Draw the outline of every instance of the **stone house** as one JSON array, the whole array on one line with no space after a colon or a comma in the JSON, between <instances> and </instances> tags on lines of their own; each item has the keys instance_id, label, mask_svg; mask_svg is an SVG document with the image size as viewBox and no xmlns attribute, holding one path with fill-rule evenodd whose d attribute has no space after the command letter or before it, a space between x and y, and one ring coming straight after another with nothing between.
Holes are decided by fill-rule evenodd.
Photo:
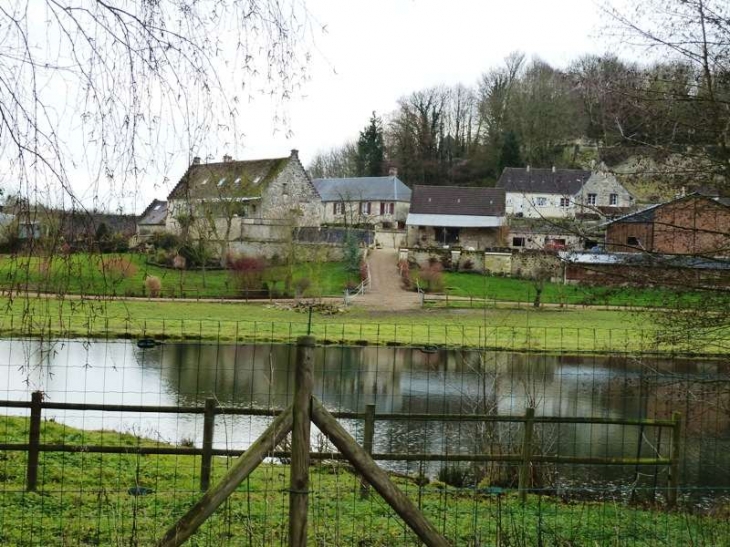
<instances>
[{"instance_id":1,"label":"stone house","mask_svg":"<svg viewBox=\"0 0 730 547\"><path fill-rule=\"evenodd\" d=\"M611 217L626 213L634 203L634 198L615 176L605 171L594 171L567 169L533 169L529 167L523 168L505 168L496 186L506 191L506 212L508 216L531 218L576 218L588 216L601 217Z\"/></svg>"},{"instance_id":2,"label":"stone house","mask_svg":"<svg viewBox=\"0 0 730 547\"><path fill-rule=\"evenodd\" d=\"M167 202L162 200L154 199L143 212L137 221L136 226L135 243L141 243L147 240L156 233L161 233L166 231L167 213Z\"/></svg>"},{"instance_id":3,"label":"stone house","mask_svg":"<svg viewBox=\"0 0 730 547\"><path fill-rule=\"evenodd\" d=\"M222 162L202 163L196 157L168 197L166 230L196 240L204 239L219 247L221 256L228 251L268 255L276 254L278 245L291 241L293 231L300 226L320 226L321 205L319 195L299 159L297 150L292 150L290 157L240 161L224 156Z\"/></svg>"},{"instance_id":4,"label":"stone house","mask_svg":"<svg viewBox=\"0 0 730 547\"><path fill-rule=\"evenodd\" d=\"M321 222L327 225L344 225L348 226L367 225L379 229L395 229L404 230L411 199L411 191L397 176L397 172L393 171L389 176L377 177L335 178L313 179L312 183L319 194L321 201Z\"/></svg>"},{"instance_id":5,"label":"stone house","mask_svg":"<svg viewBox=\"0 0 730 547\"><path fill-rule=\"evenodd\" d=\"M504 189L476 187L416 186L413 191L410 211L407 218L407 246L412 247L457 247L480 250L504 246L505 226L505 194Z\"/></svg>"},{"instance_id":6,"label":"stone house","mask_svg":"<svg viewBox=\"0 0 730 547\"><path fill-rule=\"evenodd\" d=\"M548 250L552 251L573 250L581 250L588 246L592 247L598 241L594 238L586 238L584 225L578 226L573 222L527 218L519 218L511 217L509 221L509 232L506 246L518 251Z\"/></svg>"},{"instance_id":7,"label":"stone house","mask_svg":"<svg viewBox=\"0 0 730 547\"><path fill-rule=\"evenodd\" d=\"M646 253L676 255L730 256L730 208L716 199L693 193L662 204L655 205L633 214L622 217L606 224L606 251L625 253Z\"/></svg>"}]
</instances>

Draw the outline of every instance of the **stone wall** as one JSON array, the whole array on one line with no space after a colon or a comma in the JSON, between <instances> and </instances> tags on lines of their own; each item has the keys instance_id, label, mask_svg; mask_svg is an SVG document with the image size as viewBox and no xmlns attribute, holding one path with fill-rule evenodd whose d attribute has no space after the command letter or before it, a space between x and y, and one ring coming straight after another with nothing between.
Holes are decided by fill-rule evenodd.
<instances>
[{"instance_id":1,"label":"stone wall","mask_svg":"<svg viewBox=\"0 0 730 547\"><path fill-rule=\"evenodd\" d=\"M523 278L529 278L533 276L540 270L547 269L552 281L563 282L563 264L558 255L553 253L537 252L501 252L463 251L433 248L429 249L402 249L402 254L407 253L408 260L414 262L420 267L427 267L433 258L450 270L467 271Z\"/></svg>"}]
</instances>

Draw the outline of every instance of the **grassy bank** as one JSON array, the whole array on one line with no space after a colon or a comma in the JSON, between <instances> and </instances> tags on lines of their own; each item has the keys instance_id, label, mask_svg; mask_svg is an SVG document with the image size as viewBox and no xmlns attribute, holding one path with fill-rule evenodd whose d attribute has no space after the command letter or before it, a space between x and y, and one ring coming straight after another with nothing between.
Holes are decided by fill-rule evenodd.
<instances>
[{"instance_id":1,"label":"grassy bank","mask_svg":"<svg viewBox=\"0 0 730 547\"><path fill-rule=\"evenodd\" d=\"M546 282L541 297L542 303L582 305L593 305L627 307L662 307L672 303L676 303L677 299L692 300L700 297L695 293L682 294L663 288L602 287L582 285L568 285ZM532 303L535 298L536 288L531 280L494 276L487 276L476 273L454 272L444 272L443 276L447 294L455 296L501 301Z\"/></svg>"},{"instance_id":2,"label":"grassy bank","mask_svg":"<svg viewBox=\"0 0 730 547\"><path fill-rule=\"evenodd\" d=\"M474 310L422 309L405 312L371 312L355 307L333 316L314 312L310 332L324 343L364 343L382 345L430 345L460 347L465 346L540 351L583 352L692 352L713 353L726 351L695 337L673 343L658 338L647 314L590 309L527 308L515 309L505 308ZM6 311L0 321L0 336L90 337L179 339L261 342L289 342L310 330L307 314L269 304L222 303L134 300L89 300L32 298L19 298L12 301L0 300Z\"/></svg>"},{"instance_id":3,"label":"grassy bank","mask_svg":"<svg viewBox=\"0 0 730 547\"><path fill-rule=\"evenodd\" d=\"M152 545L198 498L199 458L191 456L147 456L77 453L41 453L39 493L24 493L25 453L7 451L0 457L0 544L9 546L44 545ZM714 517L626 506L621 500L564 503L554 498L531 495L523 508L510 490L499 496L489 489L456 488L440 483L419 484L407 478L395 478L396 482L443 534L456 545L562 545L581 546L728 545L730 523L721 515ZM359 479L345 466L325 463L312 467L310 477L309 539L312 545L406 546L420 544L375 492L367 499L359 498ZM241 545L269 546L285 544L287 531L288 487L288 466L268 464L261 466L187 543L194 546ZM156 442L112 431L89 432L47 421L42 424L42 442L63 444L152 445ZM26 443L28 419L0 417L0 442ZM224 473L229 461L218 457L214 463L214 481ZM129 489L141 487L146 495L132 495Z\"/></svg>"},{"instance_id":4,"label":"grassy bank","mask_svg":"<svg viewBox=\"0 0 730 547\"><path fill-rule=\"evenodd\" d=\"M45 257L31 256L0 256L0 289L58 294L138 296L146 296L145 279L148 275L158 277L162 284L162 296L196 298L241 298L245 293L230 270L178 270L147 263L147 256L138 253L104 254L77 253L66 256ZM341 263L318 262L297 264L292 271L292 286L308 281L305 294L310 296L341 295L347 282L347 275ZM282 265L266 269L262 277L274 291L283 291L287 273Z\"/></svg>"}]
</instances>

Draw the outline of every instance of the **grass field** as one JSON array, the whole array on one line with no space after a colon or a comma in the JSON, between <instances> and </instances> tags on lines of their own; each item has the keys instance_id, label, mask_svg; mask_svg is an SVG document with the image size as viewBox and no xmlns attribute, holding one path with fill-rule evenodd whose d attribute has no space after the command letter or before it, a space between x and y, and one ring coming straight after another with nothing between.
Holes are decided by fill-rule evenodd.
<instances>
[{"instance_id":1,"label":"grass field","mask_svg":"<svg viewBox=\"0 0 730 547\"><path fill-rule=\"evenodd\" d=\"M640 352L725 353L727 348L717 347L694 336L670 343L659 337L648 313L570 308L550 308L437 309L424 308L405 312L373 312L355 307L334 315L314 313L310 327L307 314L266 304L222 303L138 299L126 300L31 298L19 298L12 300L0 299L0 304L6 311L0 321L0 336L65 337L191 339L257 342L289 342L310 331L322 343L344 343L349 344L466 346L518 350L574 352Z\"/></svg>"},{"instance_id":2,"label":"grass field","mask_svg":"<svg viewBox=\"0 0 730 547\"><path fill-rule=\"evenodd\" d=\"M145 279L148 275L158 277L162 283L162 296L197 298L239 298L245 295L228 270L177 270L148 264L145 255L132 253L120 254L97 254L77 253L66 256L46 257L5 255L0 258L0 289L58 294L145 296ZM295 267L293 274L293 285L305 277L311 284L304 294L311 296L341 295L347 282L347 275L341 263L316 262L300 264ZM267 283L275 289L281 291L286 274L283 267L272 267L264 276Z\"/></svg>"},{"instance_id":3,"label":"grass field","mask_svg":"<svg viewBox=\"0 0 730 547\"><path fill-rule=\"evenodd\" d=\"M546 282L544 286L541 301L545 303L585 305L598 305L628 307L661 307L676 302L677 298L688 299L698 298L698 295L676 293L667 289L657 288L599 287L580 285L568 285ZM536 289L532 281L522 279L482 275L477 273L453 272L443 272L447 293L454 296L469 297L491 300L531 303L534 301Z\"/></svg>"},{"instance_id":4,"label":"grass field","mask_svg":"<svg viewBox=\"0 0 730 547\"><path fill-rule=\"evenodd\" d=\"M199 499L199 457L41 452L38 493L26 493L24 487L26 457L24 452L5 451L0 456L0 544L9 546L116 545L153 545L167 529ZM628 506L620 497L599 502L581 501L563 502L554 497L531 495L523 507L511 490L497 494L486 487L457 488L438 482L422 483L405 477L392 478L432 522L454 545L501 545L640 546L673 545L718 546L730 544L730 522L721 509L713 516ZM404 546L419 545L412 533L375 492L363 500L359 495L359 480L346 465L325 462L310 468L310 502L308 530L310 545ZM260 466L186 544L194 546L240 545L270 546L286 544L289 467L270 463ZM159 445L156 441L111 431L84 431L49 421L42 422L42 442L49 444L102 444L108 446ZM3 416L0 420L0 443L27 443L28 419ZM213 468L213 484L225 471L230 460L216 457ZM146 495L133 495L130 490L143 488Z\"/></svg>"}]
</instances>

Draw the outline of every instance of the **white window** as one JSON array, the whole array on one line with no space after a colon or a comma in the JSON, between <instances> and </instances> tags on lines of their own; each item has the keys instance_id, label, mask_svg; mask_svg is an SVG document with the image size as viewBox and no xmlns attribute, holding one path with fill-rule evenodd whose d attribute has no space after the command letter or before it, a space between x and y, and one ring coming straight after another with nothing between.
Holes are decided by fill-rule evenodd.
<instances>
[{"instance_id":1,"label":"white window","mask_svg":"<svg viewBox=\"0 0 730 547\"><path fill-rule=\"evenodd\" d=\"M537 207L546 207L547 205L547 198L542 196L535 198L535 203Z\"/></svg>"},{"instance_id":2,"label":"white window","mask_svg":"<svg viewBox=\"0 0 730 547\"><path fill-rule=\"evenodd\" d=\"M334 206L333 210L335 215L339 215L344 214L344 203L342 202L336 202L332 205Z\"/></svg>"},{"instance_id":3,"label":"white window","mask_svg":"<svg viewBox=\"0 0 730 547\"><path fill-rule=\"evenodd\" d=\"M360 210L361 214L370 214L371 210L371 203L369 202L361 202L361 205Z\"/></svg>"},{"instance_id":4,"label":"white window","mask_svg":"<svg viewBox=\"0 0 730 547\"><path fill-rule=\"evenodd\" d=\"M571 206L570 205L570 198L566 197L561 197L560 200L560 207L564 207L563 208Z\"/></svg>"},{"instance_id":5,"label":"white window","mask_svg":"<svg viewBox=\"0 0 730 547\"><path fill-rule=\"evenodd\" d=\"M597 194L593 193L589 193L587 196L587 204L590 205L596 205L597 199Z\"/></svg>"},{"instance_id":6,"label":"white window","mask_svg":"<svg viewBox=\"0 0 730 547\"><path fill-rule=\"evenodd\" d=\"M612 193L609 197L609 203L611 206L615 206L618 205L618 194Z\"/></svg>"},{"instance_id":7,"label":"white window","mask_svg":"<svg viewBox=\"0 0 730 547\"><path fill-rule=\"evenodd\" d=\"M525 238L523 237L513 237L512 243L512 247L525 247Z\"/></svg>"}]
</instances>

